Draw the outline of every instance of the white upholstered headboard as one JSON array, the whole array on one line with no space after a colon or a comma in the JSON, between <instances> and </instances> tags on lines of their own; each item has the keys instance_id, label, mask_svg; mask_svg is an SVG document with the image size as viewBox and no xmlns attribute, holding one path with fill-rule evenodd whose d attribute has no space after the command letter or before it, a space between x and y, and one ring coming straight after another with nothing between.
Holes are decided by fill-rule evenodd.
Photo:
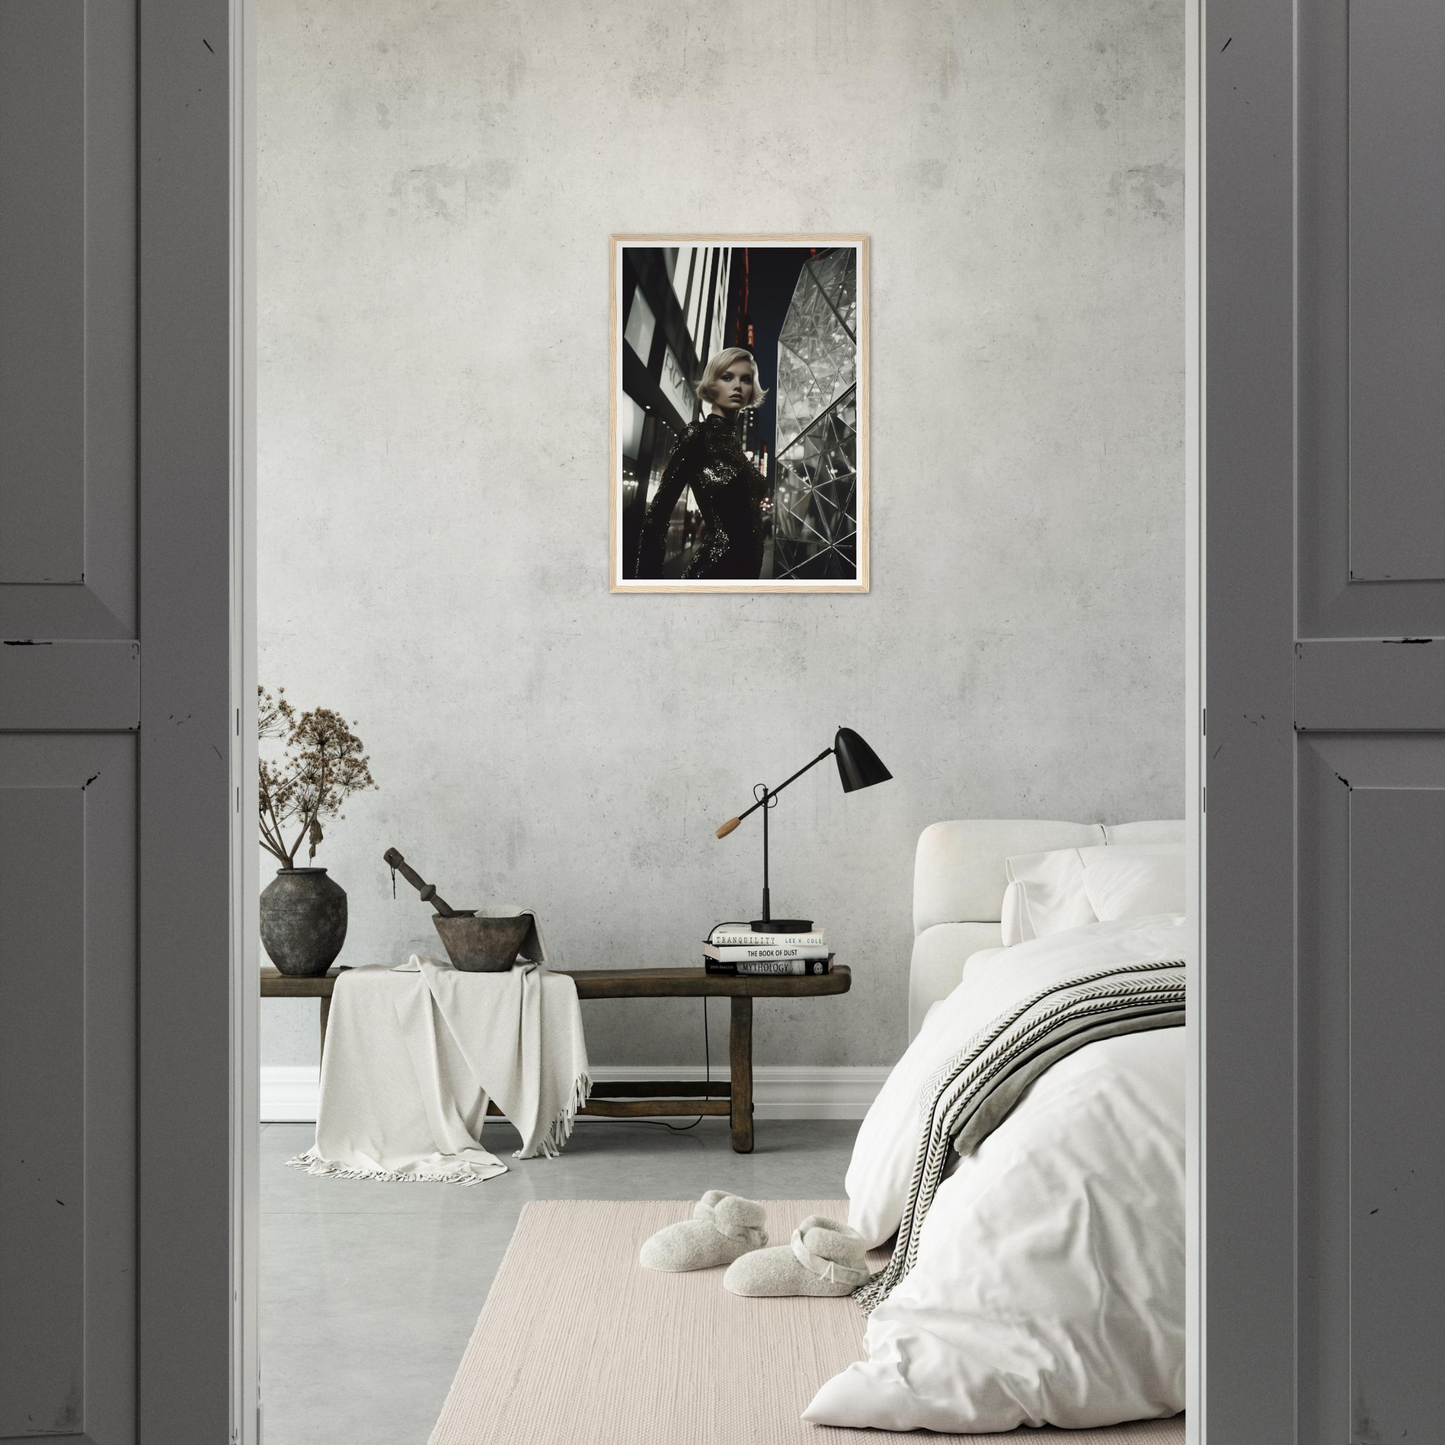
<instances>
[{"instance_id":1,"label":"white upholstered headboard","mask_svg":"<svg viewBox=\"0 0 1445 1445\"><path fill-rule=\"evenodd\" d=\"M1036 820L958 820L931 824L920 836L916 852L913 907L915 936L910 973L909 1023L911 1039L917 1032L929 1005L952 991L960 981L965 960L978 950L1001 946L1001 903L1007 883L1006 859L1012 855L1065 848L1130 843L1183 841L1184 823L1175 819L1106 825Z\"/></svg>"}]
</instances>

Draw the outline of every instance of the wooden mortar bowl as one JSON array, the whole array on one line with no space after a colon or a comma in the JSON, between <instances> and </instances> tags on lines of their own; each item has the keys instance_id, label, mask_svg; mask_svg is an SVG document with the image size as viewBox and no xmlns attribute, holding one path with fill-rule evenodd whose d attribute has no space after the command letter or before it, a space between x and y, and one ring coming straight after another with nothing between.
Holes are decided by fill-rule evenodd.
<instances>
[{"instance_id":1,"label":"wooden mortar bowl","mask_svg":"<svg viewBox=\"0 0 1445 1445\"><path fill-rule=\"evenodd\" d=\"M532 922L531 915L523 914L512 917L444 917L434 914L433 922L454 967L459 970L480 972L505 971L512 967Z\"/></svg>"}]
</instances>

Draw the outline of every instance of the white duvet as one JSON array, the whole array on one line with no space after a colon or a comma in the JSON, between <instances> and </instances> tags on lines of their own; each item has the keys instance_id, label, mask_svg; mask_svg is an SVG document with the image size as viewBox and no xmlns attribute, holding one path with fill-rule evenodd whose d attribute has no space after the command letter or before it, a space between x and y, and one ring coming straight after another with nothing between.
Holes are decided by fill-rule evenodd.
<instances>
[{"instance_id":1,"label":"white duvet","mask_svg":"<svg viewBox=\"0 0 1445 1445\"><path fill-rule=\"evenodd\" d=\"M1062 1059L1033 1082L998 1128L944 1180L923 1223L916 1265L869 1317L866 1358L825 1383L803 1415L814 1424L962 1432L1003 1432L1024 1424L1083 1428L1175 1414L1184 1408L1184 1030L1163 1028L1093 1042ZM919 1094L928 1076L1003 1008L1053 981L1110 964L1183 958L1183 918L1165 916L1088 925L971 960L964 984L936 1006L883 1087L860 1128L847 1177L851 1222L873 1247L888 1239L899 1225L920 1138Z\"/></svg>"}]
</instances>

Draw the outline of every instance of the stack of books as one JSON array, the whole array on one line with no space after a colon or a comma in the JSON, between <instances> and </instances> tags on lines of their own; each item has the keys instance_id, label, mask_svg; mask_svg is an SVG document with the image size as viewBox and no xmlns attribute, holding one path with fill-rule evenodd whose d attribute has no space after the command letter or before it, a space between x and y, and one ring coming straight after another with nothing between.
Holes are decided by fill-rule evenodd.
<instances>
[{"instance_id":1,"label":"stack of books","mask_svg":"<svg viewBox=\"0 0 1445 1445\"><path fill-rule=\"evenodd\" d=\"M703 946L705 970L710 974L797 975L823 974L830 971L832 958L822 929L802 933L756 932L746 923L722 923L712 930Z\"/></svg>"}]
</instances>

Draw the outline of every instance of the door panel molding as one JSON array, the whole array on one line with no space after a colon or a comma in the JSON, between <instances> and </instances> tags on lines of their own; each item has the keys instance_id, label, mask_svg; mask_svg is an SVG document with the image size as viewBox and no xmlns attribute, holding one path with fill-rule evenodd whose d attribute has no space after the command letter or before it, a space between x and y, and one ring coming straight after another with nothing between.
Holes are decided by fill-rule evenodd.
<instances>
[{"instance_id":1,"label":"door panel molding","mask_svg":"<svg viewBox=\"0 0 1445 1445\"><path fill-rule=\"evenodd\" d=\"M1421 1347L1433 1350L1440 1336L1439 1296L1422 1312L1390 1270L1404 1260L1414 1281L1428 1285L1438 1251L1409 1248L1411 1194L1387 1175L1390 1152L1427 1192L1442 1188L1437 1152L1420 1146L1444 1127L1437 1028L1441 1005L1438 933L1427 913L1445 903L1439 880L1445 836L1423 837L1409 819L1384 815L1427 805L1436 835L1445 829L1445 734L1310 734L1300 742L1299 1203L1300 1441L1396 1439L1411 1426L1391 1418L1398 1409L1413 1409L1418 1418L1435 1419L1435 1401L1412 1400L1392 1371ZM1415 1360L1409 1370L1420 1390L1439 1390L1440 1372ZM1376 1158L1367 1157L1377 1136L1392 1146ZM1415 986L1399 987L1399 973L1413 968ZM1361 1188L1386 1196L1361 1201Z\"/></svg>"},{"instance_id":2,"label":"door panel molding","mask_svg":"<svg viewBox=\"0 0 1445 1445\"><path fill-rule=\"evenodd\" d=\"M1445 1195L1445 1156L1434 1143L1445 1137L1445 1053L1440 1048L1439 1023L1445 1015L1445 971L1440 968L1440 940L1445 934L1445 890L1440 886L1445 849L1445 786L1377 789L1353 785L1350 792L1349 1111L1342 1132L1348 1143L1349 1370L1350 1430L1355 1441L1403 1439L1445 1416L1445 1375L1438 1366L1445 1318L1445 1253L1438 1248L1439 1202Z\"/></svg>"},{"instance_id":3,"label":"door panel molding","mask_svg":"<svg viewBox=\"0 0 1445 1445\"><path fill-rule=\"evenodd\" d=\"M5 1250L0 1289L0 1439L55 1438L58 1429L74 1440L116 1445L135 1440L135 919L136 739L125 735L0 736L0 923L12 963L0 980L0 1071L5 1075L0 1184L5 1219L26 1222L26 1248ZM45 1429L37 1436L23 1422L30 1415Z\"/></svg>"},{"instance_id":4,"label":"door panel molding","mask_svg":"<svg viewBox=\"0 0 1445 1445\"><path fill-rule=\"evenodd\" d=\"M75 1429L84 1421L84 1210L87 1199L84 1176L84 1008L85 932L82 901L86 893L84 794L79 780L66 787L0 786L0 806L8 823L0 839L0 923L13 960L0 979L0 1012L5 1020L5 1045L0 1051L0 1091L7 1103L0 1121L0 1156L9 1162L0 1180L6 1216L28 1220L24 1249L7 1248L0 1256L0 1295L7 1301L0 1383L0 1439Z\"/></svg>"},{"instance_id":5,"label":"door panel molding","mask_svg":"<svg viewBox=\"0 0 1445 1445\"><path fill-rule=\"evenodd\" d=\"M1417 0L1394 0L1388 5L1350 8L1344 0L1321 0L1298 8L1298 65L1288 81L1296 88L1297 136L1271 138L1266 144L1289 144L1297 158L1298 248L1298 417L1299 637L1312 639L1445 636L1445 580L1374 580L1370 566L1351 569L1351 368L1358 373L1368 359L1351 355L1351 28L1368 12L1371 24L1388 9L1404 15ZM1425 530L1434 523L1416 508L1404 524ZM1384 464L1373 458L1361 466Z\"/></svg>"},{"instance_id":6,"label":"door panel molding","mask_svg":"<svg viewBox=\"0 0 1445 1445\"><path fill-rule=\"evenodd\" d=\"M0 637L134 638L136 618L136 146L135 4L94 0L7 0L0 18L0 64L7 76L0 88L10 125L12 161L0 160L0 193L14 192L0 209L0 276L7 322L0 334L0 471L7 493L6 526L0 530Z\"/></svg>"},{"instance_id":7,"label":"door panel molding","mask_svg":"<svg viewBox=\"0 0 1445 1445\"><path fill-rule=\"evenodd\" d=\"M1439 728L1445 720L1445 639L1408 639L1306 640L1296 644L1294 719L1301 731L1418 731Z\"/></svg>"},{"instance_id":8,"label":"door panel molding","mask_svg":"<svg viewBox=\"0 0 1445 1445\"><path fill-rule=\"evenodd\" d=\"M0 643L0 731L133 731L140 726L141 708L140 643L132 641L34 641ZM181 717L171 721L180 727L190 720Z\"/></svg>"},{"instance_id":9,"label":"door panel molding","mask_svg":"<svg viewBox=\"0 0 1445 1445\"><path fill-rule=\"evenodd\" d=\"M84 0L8 0L0 9L0 125L7 139L0 156L0 284L4 289L4 325L0 327L0 474L6 481L6 518L0 533L0 581L28 583L80 583L84 573L85 393L85 128L86 21Z\"/></svg>"},{"instance_id":10,"label":"door panel molding","mask_svg":"<svg viewBox=\"0 0 1445 1445\"><path fill-rule=\"evenodd\" d=\"M1420 170L1421 158L1445 154L1445 91L1440 84L1440 61L1445 52L1445 6L1420 0L1347 6L1348 199L1350 579L1445 579L1445 487L1441 487L1441 459L1445 454L1445 332L1439 321L1445 310L1445 191L1436 172Z\"/></svg>"},{"instance_id":11,"label":"door panel molding","mask_svg":"<svg viewBox=\"0 0 1445 1445\"><path fill-rule=\"evenodd\" d=\"M88 584L65 586L18 584L0 584L0 640L132 640L135 633L134 622L124 623Z\"/></svg>"}]
</instances>

